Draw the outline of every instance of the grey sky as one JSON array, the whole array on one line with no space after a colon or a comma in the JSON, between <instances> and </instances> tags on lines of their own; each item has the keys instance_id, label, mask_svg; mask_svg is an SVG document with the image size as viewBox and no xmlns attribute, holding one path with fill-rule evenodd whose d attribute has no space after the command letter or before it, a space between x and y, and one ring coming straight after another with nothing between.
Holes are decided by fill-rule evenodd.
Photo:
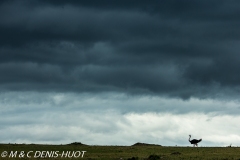
<instances>
[{"instance_id":1,"label":"grey sky","mask_svg":"<svg viewBox=\"0 0 240 160\"><path fill-rule=\"evenodd\" d=\"M226 1L221 0L203 1L192 0L144 1L111 1L107 0L99 1L69 1L25 0L21 1L13 0L5 0L0 2L0 75L0 105L2 118L1 125L5 126L7 130L12 127L25 127L33 125L37 130L39 124L49 128L44 133L52 132L50 120L57 115L67 117L77 112L90 118L83 122L86 130L92 130L89 135L94 136L83 139L88 143L105 143L92 138L100 133L101 128L108 134L114 137L110 128L123 129L117 122L109 124L109 128L104 126L119 116L119 124L127 123L126 117L131 117L131 123L135 122L135 117L142 116L143 120L153 113L157 118L161 115L181 118L188 117L192 113L202 115L199 119L209 118L217 116L215 120L223 115L229 123L233 123L228 116L239 119L239 107L240 77L238 71L240 67L239 47L240 27L239 1L234 0ZM78 132L81 136L85 132L77 129L76 134L73 128L66 139L62 141L49 136L47 140L41 138L42 132L37 132L29 138L16 134L0 141L39 142L61 143L74 140ZM102 118L103 127L97 127L92 124L99 111L104 115L110 112L116 114L116 117ZM106 144L127 144L128 140L124 141L119 132L115 133L119 140L106 142ZM183 140L175 141L173 137L178 136L170 136L169 141L164 143L171 146L172 142L184 145L188 143ZM152 129L153 138L146 141L161 143L156 137L157 130ZM204 145L215 145L228 143L226 139L222 142L216 143L210 140ZM63 128L69 125L64 123L66 118L60 118L59 122L63 123ZM139 131L138 126L135 132L127 136L132 137ZM232 134L240 141L235 129ZM36 119L30 119L31 115L38 115ZM208 127L215 123L205 122ZM79 123L73 123L74 127L78 128ZM60 103L55 102L55 95ZM76 114L72 118L77 120ZM0 134L4 134L3 128ZM189 128L192 133L194 129Z\"/></svg>"}]
</instances>

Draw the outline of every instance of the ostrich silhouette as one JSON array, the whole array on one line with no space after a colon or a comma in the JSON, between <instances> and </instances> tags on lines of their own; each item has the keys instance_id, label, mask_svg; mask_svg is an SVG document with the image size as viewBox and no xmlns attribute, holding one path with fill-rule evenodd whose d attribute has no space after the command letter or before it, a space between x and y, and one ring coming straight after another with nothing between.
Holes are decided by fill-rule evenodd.
<instances>
[{"instance_id":1,"label":"ostrich silhouette","mask_svg":"<svg viewBox=\"0 0 240 160\"><path fill-rule=\"evenodd\" d=\"M191 136L190 134L189 136L189 141L192 145L193 143L193 147L197 146L198 148L198 143L202 141L202 139L196 140L198 139L194 139L190 140Z\"/></svg>"}]
</instances>

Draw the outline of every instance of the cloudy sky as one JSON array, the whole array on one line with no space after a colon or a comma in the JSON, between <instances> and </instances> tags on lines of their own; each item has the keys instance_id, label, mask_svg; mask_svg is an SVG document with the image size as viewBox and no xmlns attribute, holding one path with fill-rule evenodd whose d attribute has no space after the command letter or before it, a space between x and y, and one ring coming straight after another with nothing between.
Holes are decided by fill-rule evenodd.
<instances>
[{"instance_id":1,"label":"cloudy sky","mask_svg":"<svg viewBox=\"0 0 240 160\"><path fill-rule=\"evenodd\" d=\"M0 6L0 143L28 143L61 144L77 142L93 145L131 145L137 142L150 143L171 146L189 146L188 137L189 133L196 139L202 138L201 146L225 146L232 143L234 147L240 145L240 129L238 123L240 119L240 73L240 58L239 54L240 46L240 1L234 0L225 1L221 0L155 0L151 1L143 0L123 0L119 1L105 0L73 0L69 1L61 0L56 1L42 0L1 0Z\"/></svg>"}]
</instances>

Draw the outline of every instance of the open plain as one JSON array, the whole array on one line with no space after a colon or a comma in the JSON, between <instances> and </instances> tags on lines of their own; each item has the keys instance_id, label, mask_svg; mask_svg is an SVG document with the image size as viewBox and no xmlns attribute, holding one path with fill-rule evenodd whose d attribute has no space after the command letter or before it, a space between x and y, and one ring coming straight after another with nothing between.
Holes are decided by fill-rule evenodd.
<instances>
[{"instance_id":1,"label":"open plain","mask_svg":"<svg viewBox=\"0 0 240 160\"><path fill-rule=\"evenodd\" d=\"M191 160L189 159L210 160L240 160L240 147L194 147L166 146L156 145L141 143L137 143L131 146L106 146L90 145L86 145L79 143L72 143L65 145L54 145L32 144L0 144L0 151L1 155L0 159L6 159L4 160L13 159L63 159L61 160L70 159L87 159L92 160L96 159L101 160L115 160L119 159L124 160L148 160L167 159L171 160L180 159ZM6 155L2 154L6 152Z\"/></svg>"}]
</instances>

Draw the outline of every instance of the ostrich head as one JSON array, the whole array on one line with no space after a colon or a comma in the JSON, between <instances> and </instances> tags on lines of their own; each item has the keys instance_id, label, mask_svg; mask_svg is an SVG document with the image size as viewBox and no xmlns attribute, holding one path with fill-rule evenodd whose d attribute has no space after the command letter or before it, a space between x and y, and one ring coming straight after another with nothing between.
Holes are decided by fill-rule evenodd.
<instances>
[{"instance_id":1,"label":"ostrich head","mask_svg":"<svg viewBox=\"0 0 240 160\"><path fill-rule=\"evenodd\" d=\"M191 135L189 135L189 143L190 141Z\"/></svg>"}]
</instances>

